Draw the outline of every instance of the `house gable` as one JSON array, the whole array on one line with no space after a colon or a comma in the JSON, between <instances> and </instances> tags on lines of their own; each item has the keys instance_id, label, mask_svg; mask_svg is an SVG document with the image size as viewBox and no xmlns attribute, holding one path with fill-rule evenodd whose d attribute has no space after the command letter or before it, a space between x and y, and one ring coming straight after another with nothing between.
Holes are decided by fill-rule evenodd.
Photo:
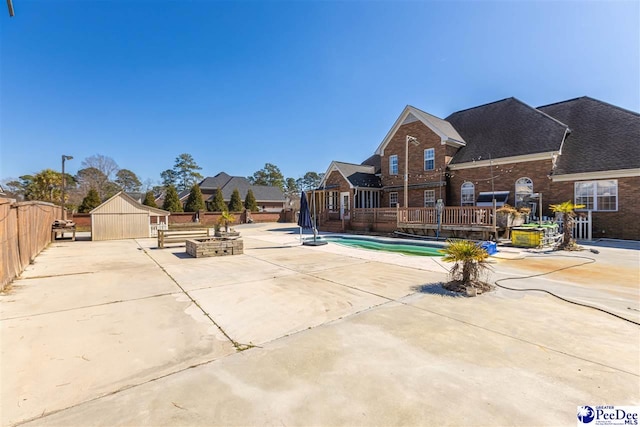
<instances>
[{"instance_id":1,"label":"house gable","mask_svg":"<svg viewBox=\"0 0 640 427\"><path fill-rule=\"evenodd\" d=\"M442 145L450 145L456 147L461 147L465 145L465 141L451 124L445 120L436 117L409 105L407 105L374 153L378 155L384 156L386 148L402 125L420 121L438 136Z\"/></svg>"},{"instance_id":2,"label":"house gable","mask_svg":"<svg viewBox=\"0 0 640 427\"><path fill-rule=\"evenodd\" d=\"M380 187L380 179L375 175L376 167L371 165L360 165L342 162L332 161L323 178L320 184L320 188L327 188L330 182L335 186L337 177L332 175L339 174L346 184L351 189L361 187L376 188Z\"/></svg>"}]
</instances>

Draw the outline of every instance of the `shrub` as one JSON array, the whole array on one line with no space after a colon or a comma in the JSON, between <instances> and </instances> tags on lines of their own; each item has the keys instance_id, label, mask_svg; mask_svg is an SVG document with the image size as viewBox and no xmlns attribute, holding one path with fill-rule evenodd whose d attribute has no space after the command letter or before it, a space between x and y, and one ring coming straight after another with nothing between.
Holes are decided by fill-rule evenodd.
<instances>
[{"instance_id":1,"label":"shrub","mask_svg":"<svg viewBox=\"0 0 640 427\"><path fill-rule=\"evenodd\" d=\"M200 188L198 184L194 184L191 188L190 192L185 205L185 211L190 212L197 212L204 209L205 205L203 200L203 196Z\"/></svg>"},{"instance_id":2,"label":"shrub","mask_svg":"<svg viewBox=\"0 0 640 427\"><path fill-rule=\"evenodd\" d=\"M97 191L95 188L91 187L82 202L78 209L78 213L87 213L89 212L101 204L101 200L100 199Z\"/></svg>"},{"instance_id":3,"label":"shrub","mask_svg":"<svg viewBox=\"0 0 640 427\"><path fill-rule=\"evenodd\" d=\"M258 212L258 209L257 202L254 195L252 190L250 188L247 193L245 198L244 207L251 212Z\"/></svg>"},{"instance_id":4,"label":"shrub","mask_svg":"<svg viewBox=\"0 0 640 427\"><path fill-rule=\"evenodd\" d=\"M477 244L473 242L465 240L449 240L447 245L441 252L444 254L443 261L456 263L450 268L450 275L453 282L448 288L458 291L462 291L469 286L484 290L490 289L489 285L480 281L480 275L490 269L486 261L489 255L484 249Z\"/></svg>"},{"instance_id":5,"label":"shrub","mask_svg":"<svg viewBox=\"0 0 640 427\"><path fill-rule=\"evenodd\" d=\"M224 200L221 189L217 187L214 197L213 201L210 206L210 211L217 212L223 212L227 211L228 208Z\"/></svg>"},{"instance_id":6,"label":"shrub","mask_svg":"<svg viewBox=\"0 0 640 427\"><path fill-rule=\"evenodd\" d=\"M176 189L173 185L169 185L165 191L165 196L163 205L162 209L172 212L183 212L183 208L180 202L178 194Z\"/></svg>"},{"instance_id":7,"label":"shrub","mask_svg":"<svg viewBox=\"0 0 640 427\"><path fill-rule=\"evenodd\" d=\"M237 188L233 190L233 191L228 208L230 212L239 212L243 210L243 206L240 194Z\"/></svg>"},{"instance_id":8,"label":"shrub","mask_svg":"<svg viewBox=\"0 0 640 427\"><path fill-rule=\"evenodd\" d=\"M158 207L155 201L155 196L153 192L152 191L148 191L145 195L145 198L142 204L150 207L156 208Z\"/></svg>"}]
</instances>

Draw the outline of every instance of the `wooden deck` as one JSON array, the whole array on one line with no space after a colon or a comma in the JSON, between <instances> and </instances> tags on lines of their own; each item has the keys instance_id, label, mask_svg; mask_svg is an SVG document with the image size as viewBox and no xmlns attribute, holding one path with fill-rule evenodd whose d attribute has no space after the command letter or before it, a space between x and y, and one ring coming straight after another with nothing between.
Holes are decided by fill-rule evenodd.
<instances>
[{"instance_id":1,"label":"wooden deck","mask_svg":"<svg viewBox=\"0 0 640 427\"><path fill-rule=\"evenodd\" d=\"M494 217L494 209L490 207L470 207L444 207L438 225L438 213L436 208L359 208L344 212L345 216L343 223L346 229L349 225L362 229L364 225L368 225L372 229L379 229L381 225L388 230L394 230L418 234L435 234L437 230L445 231L454 236L458 236L480 231L487 239L489 234L494 232L495 228ZM321 225L340 221L340 212L330 212L326 211L319 214Z\"/></svg>"}]
</instances>

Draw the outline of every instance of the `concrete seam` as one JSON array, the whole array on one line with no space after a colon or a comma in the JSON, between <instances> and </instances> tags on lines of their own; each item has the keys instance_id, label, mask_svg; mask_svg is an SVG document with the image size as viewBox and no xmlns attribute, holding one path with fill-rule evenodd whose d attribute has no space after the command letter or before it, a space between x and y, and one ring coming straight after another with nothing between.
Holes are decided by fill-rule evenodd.
<instances>
[{"instance_id":1,"label":"concrete seam","mask_svg":"<svg viewBox=\"0 0 640 427\"><path fill-rule=\"evenodd\" d=\"M191 296L189 292L185 290L171 274L157 261L147 252L146 248L143 248L137 240L136 242L143 251L176 285L192 302L192 303L198 307L206 317L210 320L212 324L216 326L225 337L230 341L237 351L242 351L255 346L252 344L242 344L236 341L230 337L227 333L195 299Z\"/></svg>"}]
</instances>

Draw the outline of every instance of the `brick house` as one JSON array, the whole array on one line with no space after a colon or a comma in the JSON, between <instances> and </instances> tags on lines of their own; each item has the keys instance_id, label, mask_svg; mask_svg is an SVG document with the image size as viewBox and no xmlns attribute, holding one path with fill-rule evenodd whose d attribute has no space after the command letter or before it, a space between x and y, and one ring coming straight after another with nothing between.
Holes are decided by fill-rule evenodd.
<instances>
[{"instance_id":1,"label":"brick house","mask_svg":"<svg viewBox=\"0 0 640 427\"><path fill-rule=\"evenodd\" d=\"M257 185L252 185L247 178L238 176L231 176L223 172L211 177L207 177L198 184L201 190L206 205L208 206L213 200L217 189L221 189L224 201L228 204L235 189L239 191L241 199L243 203L250 188L256 199L258 207L261 212L281 212L285 207L285 195L280 189L276 187ZM180 200L183 204L186 203L190 190L185 190L179 194Z\"/></svg>"},{"instance_id":2,"label":"brick house","mask_svg":"<svg viewBox=\"0 0 640 427\"><path fill-rule=\"evenodd\" d=\"M631 239L640 239L640 226L634 218L640 207L636 194L640 180L640 114L587 97L583 97L535 108L514 98L510 98L456 112L443 120L409 105L404 109L372 156L360 165L332 161L319 188L319 204L343 218L352 208L405 206L405 172L407 177L407 207L433 207L439 198L448 206L478 206L495 196L499 204L522 205L537 209L532 196L543 196L543 216L551 216L548 205L569 200L586 205L592 212L594 236ZM357 195L365 189L359 182L367 182L367 191L376 195L364 200Z\"/></svg>"}]
</instances>

